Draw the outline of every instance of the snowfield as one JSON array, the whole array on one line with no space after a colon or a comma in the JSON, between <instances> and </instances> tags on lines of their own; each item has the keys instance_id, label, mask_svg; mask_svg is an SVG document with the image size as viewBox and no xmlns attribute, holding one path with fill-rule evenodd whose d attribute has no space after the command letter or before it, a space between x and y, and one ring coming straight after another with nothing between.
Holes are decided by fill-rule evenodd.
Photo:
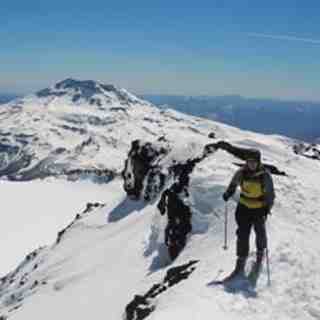
<instances>
[{"instance_id":1,"label":"snowfield","mask_svg":"<svg viewBox=\"0 0 320 320\"><path fill-rule=\"evenodd\" d=\"M151 202L130 200L124 191L122 178L117 177L102 187L75 181L70 192L68 184L60 188L56 181L0 184L6 195L19 199L20 205L11 207L10 202L3 209L3 216L21 217L20 210L25 206L23 217L26 224L22 225L24 233L19 232L17 250L21 242L37 247L48 242L50 232L56 227L66 226L85 207L84 203L98 201L105 204L83 212L73 221L57 241L33 253L5 278L0 285L0 315L12 320L101 319L115 320L124 319L126 306L136 294L143 295L155 284L160 283L169 269L187 263L191 260L199 260L194 271L188 278L169 288L155 299L155 310L146 318L152 320L182 319L187 320L222 319L227 320L287 320L291 319L308 320L320 319L320 241L319 190L320 163L316 160L306 158L294 153L292 149L294 140L279 136L268 136L241 130L222 124L188 116L172 111L166 111L159 130L159 122L149 122L149 128L158 135L144 135L146 140L155 140L160 132L165 132L174 159L182 160L198 156L204 146L212 141L207 135L213 131L217 138L238 146L259 148L262 152L263 160L285 171L288 176L273 176L276 193L275 205L267 223L271 268L271 287L267 283L267 273L264 267L256 288L257 297L252 297L242 291L234 293L227 292L222 288L208 285L214 280L221 278L233 269L235 261L235 223L233 217L237 197L228 203L229 221L228 232L229 250L223 250L225 205L221 196L237 168L233 163L239 160L224 151L218 151L197 165L191 176L190 187L190 197L193 231L184 250L171 265L163 243L166 217L160 215L157 206L160 196ZM37 203L23 197L25 187L47 200L43 208L37 210ZM131 137L141 138L141 133L131 121ZM117 154L110 153L108 158L118 163ZM45 223L51 225L49 229L38 231ZM255 251L253 234L251 240L251 252ZM19 229L19 222L15 222L13 232ZM39 216L47 208L47 218ZM26 220L30 217L33 222L28 226ZM144 119L149 114L143 113Z\"/></svg>"},{"instance_id":2,"label":"snowfield","mask_svg":"<svg viewBox=\"0 0 320 320\"><path fill-rule=\"evenodd\" d=\"M21 260L29 253L36 248L44 245L48 245L55 241L58 231L66 226L74 217L77 212L81 212L86 206L87 200L102 202L106 200L106 186L83 181L76 183L72 182L49 180L44 181L18 182L0 181L1 207L4 216L0 225L0 246L2 254L2 260L0 268L0 276L3 276L16 267Z\"/></svg>"}]
</instances>

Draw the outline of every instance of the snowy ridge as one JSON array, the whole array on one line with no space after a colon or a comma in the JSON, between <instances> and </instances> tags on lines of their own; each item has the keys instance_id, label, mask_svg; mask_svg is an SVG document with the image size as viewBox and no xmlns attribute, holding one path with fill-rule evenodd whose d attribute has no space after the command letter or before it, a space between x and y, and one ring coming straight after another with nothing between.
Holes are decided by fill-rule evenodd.
<instances>
[{"instance_id":1,"label":"snowy ridge","mask_svg":"<svg viewBox=\"0 0 320 320\"><path fill-rule=\"evenodd\" d=\"M78 105L89 104L94 106L98 106L101 110L105 110L106 106L112 108L131 107L137 104L147 105L148 103L134 96L124 89L116 88L115 86L103 84L92 80L83 81L72 79L66 79L66 80L59 82L52 87L40 91L36 93L36 98L40 98L45 105L59 105L62 101L64 105L68 104L72 106L75 104ZM35 97L31 97L28 99L32 100Z\"/></svg>"},{"instance_id":2,"label":"snowy ridge","mask_svg":"<svg viewBox=\"0 0 320 320\"><path fill-rule=\"evenodd\" d=\"M160 215L157 205L161 197L161 192L148 202L130 199L124 191L122 177L116 177L106 185L104 207L93 206L78 216L60 235L59 241L33 255L5 278L0 285L0 315L11 320L39 319L77 319L81 320L106 318L111 320L126 319L126 308L136 295L144 296L156 284L166 285L164 278L171 269L199 260L191 274L187 278L157 295L150 304L154 310L146 318L152 320L182 319L189 320L201 320L211 318L232 320L237 319L251 320L288 319L317 320L320 316L319 262L320 250L318 245L320 222L318 211L320 206L318 184L320 169L318 162L293 152L294 141L285 137L260 135L214 122L187 116L171 110L161 112L151 106L144 106L144 111L138 116L135 112L135 122L122 122L118 132L128 140L125 149L116 148L109 154L108 163L118 163L118 170L122 170L126 156L123 150L129 151L131 140L144 139L159 147L164 146L167 151L159 163L167 166L173 161L182 162L200 157L206 145L213 142L208 136L213 131L217 139L227 141L239 147L258 148L262 151L263 160L286 172L286 176L273 176L277 196L272 216L268 218L268 229L272 276L272 285L268 288L266 271L264 267L257 286L257 298L249 298L243 293L229 294L222 289L208 286L210 282L230 272L235 261L235 223L233 219L234 201L228 204L230 221L228 238L230 246L228 251L222 250L225 206L221 196L237 167L233 163L239 160L225 151L219 150L198 163L190 175L189 204L192 211L192 232L185 248L171 265L164 243L164 230L166 226L166 217ZM122 165L117 161L120 154L123 160ZM132 128L131 135L126 135L128 128ZM254 236L250 250L254 251ZM141 129L140 125L146 126L148 130ZM173 181L166 181L167 188Z\"/></svg>"}]
</instances>

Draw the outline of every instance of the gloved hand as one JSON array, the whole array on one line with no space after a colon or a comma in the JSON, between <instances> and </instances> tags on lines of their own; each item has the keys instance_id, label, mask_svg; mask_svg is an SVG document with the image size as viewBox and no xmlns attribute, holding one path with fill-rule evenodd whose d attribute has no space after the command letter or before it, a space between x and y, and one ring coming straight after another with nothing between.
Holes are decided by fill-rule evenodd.
<instances>
[{"instance_id":1,"label":"gloved hand","mask_svg":"<svg viewBox=\"0 0 320 320\"><path fill-rule=\"evenodd\" d=\"M224 192L222 196L223 200L226 202L229 200L230 196L227 192Z\"/></svg>"},{"instance_id":2,"label":"gloved hand","mask_svg":"<svg viewBox=\"0 0 320 320\"><path fill-rule=\"evenodd\" d=\"M265 220L267 220L267 218L270 214L271 216L271 210L268 206L267 208L266 206L264 214Z\"/></svg>"}]
</instances>

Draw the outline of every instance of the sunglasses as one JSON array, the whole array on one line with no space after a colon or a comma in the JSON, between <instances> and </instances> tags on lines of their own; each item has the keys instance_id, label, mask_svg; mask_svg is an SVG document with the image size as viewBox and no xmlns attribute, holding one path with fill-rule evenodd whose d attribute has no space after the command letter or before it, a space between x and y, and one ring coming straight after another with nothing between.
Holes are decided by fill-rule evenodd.
<instances>
[{"instance_id":1,"label":"sunglasses","mask_svg":"<svg viewBox=\"0 0 320 320\"><path fill-rule=\"evenodd\" d=\"M258 164L258 161L254 159L247 159L247 163L250 164L248 163L254 164Z\"/></svg>"}]
</instances>

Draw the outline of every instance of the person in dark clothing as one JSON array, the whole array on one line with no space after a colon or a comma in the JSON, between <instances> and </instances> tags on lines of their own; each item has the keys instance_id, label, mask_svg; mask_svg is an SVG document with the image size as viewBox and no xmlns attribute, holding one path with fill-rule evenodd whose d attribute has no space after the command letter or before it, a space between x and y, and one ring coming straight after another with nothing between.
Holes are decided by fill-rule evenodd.
<instances>
[{"instance_id":1,"label":"person in dark clothing","mask_svg":"<svg viewBox=\"0 0 320 320\"><path fill-rule=\"evenodd\" d=\"M168 251L171 259L174 260L178 256L185 246L187 239L187 235L192 231L191 218L192 215L189 207L185 205L179 195L184 192L179 184L174 184L171 188L166 190L162 195L161 199L158 205L161 215L167 214L168 222L165 231L165 243L168 248Z\"/></svg>"},{"instance_id":2,"label":"person in dark clothing","mask_svg":"<svg viewBox=\"0 0 320 320\"><path fill-rule=\"evenodd\" d=\"M243 275L246 262L249 252L249 243L251 230L253 226L256 236L256 242L257 254L254 269L258 272L260 271L265 252L267 245L267 241L265 223L268 214L269 214L274 202L275 196L272 178L269 172L261 165L261 154L259 150L250 150L245 166L237 171L223 196L224 201L228 201L234 194L239 185L241 190L240 199L236 209L235 215L237 226L237 243L236 247L237 259L235 269L225 280L229 280L238 275Z\"/></svg>"}]
</instances>

